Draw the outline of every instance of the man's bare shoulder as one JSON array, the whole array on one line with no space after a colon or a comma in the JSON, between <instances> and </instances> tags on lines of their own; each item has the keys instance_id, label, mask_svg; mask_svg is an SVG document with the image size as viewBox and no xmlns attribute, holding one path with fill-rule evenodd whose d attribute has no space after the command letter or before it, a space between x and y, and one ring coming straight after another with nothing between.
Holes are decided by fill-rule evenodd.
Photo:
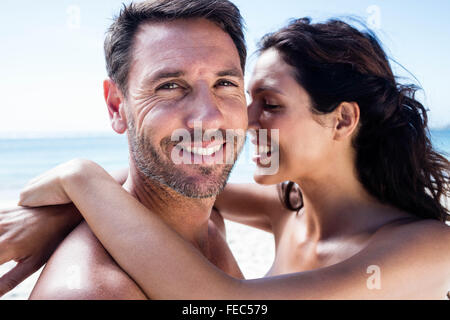
<instances>
[{"instance_id":1,"label":"man's bare shoulder","mask_svg":"<svg viewBox=\"0 0 450 320\"><path fill-rule=\"evenodd\" d=\"M30 296L30 299L78 299L82 300L107 299L148 299L135 282L117 265L98 240L85 222L77 227L61 244L52 256L43 271L34 289Z\"/></svg>"}]
</instances>

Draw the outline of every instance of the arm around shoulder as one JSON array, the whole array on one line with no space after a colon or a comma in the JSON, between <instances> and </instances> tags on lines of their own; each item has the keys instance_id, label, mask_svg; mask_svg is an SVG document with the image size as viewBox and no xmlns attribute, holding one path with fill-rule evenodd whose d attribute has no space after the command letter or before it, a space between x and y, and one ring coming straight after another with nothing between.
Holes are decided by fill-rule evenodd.
<instances>
[{"instance_id":1,"label":"arm around shoulder","mask_svg":"<svg viewBox=\"0 0 450 320\"><path fill-rule=\"evenodd\" d=\"M60 246L47 264L29 298L33 300L133 300L148 299L135 282L118 266L101 245L92 233L86 223L82 223L79 227L74 230Z\"/></svg>"}]
</instances>

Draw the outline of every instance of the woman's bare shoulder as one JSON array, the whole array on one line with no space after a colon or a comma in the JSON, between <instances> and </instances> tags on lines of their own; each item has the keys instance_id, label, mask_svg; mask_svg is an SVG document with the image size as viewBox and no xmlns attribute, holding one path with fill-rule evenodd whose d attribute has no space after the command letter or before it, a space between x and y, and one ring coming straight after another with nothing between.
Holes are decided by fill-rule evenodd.
<instances>
[{"instance_id":1,"label":"woman's bare shoulder","mask_svg":"<svg viewBox=\"0 0 450 320\"><path fill-rule=\"evenodd\" d=\"M408 241L421 242L425 244L440 243L448 248L450 245L450 226L443 222L431 219L419 219L411 217L409 218L399 219L379 229L376 233L374 239L376 240L384 238L395 239L404 242Z\"/></svg>"},{"instance_id":2,"label":"woman's bare shoulder","mask_svg":"<svg viewBox=\"0 0 450 320\"><path fill-rule=\"evenodd\" d=\"M450 287L450 227L444 223L436 220L426 219L421 220L415 219L404 219L380 229L374 236L368 247L369 251L373 252L375 257L379 257L381 261L386 261L387 264L401 268L402 273L421 274L427 278L442 282L443 280L447 282L448 290Z\"/></svg>"},{"instance_id":3,"label":"woman's bare shoulder","mask_svg":"<svg viewBox=\"0 0 450 320\"><path fill-rule=\"evenodd\" d=\"M442 222L430 220L406 219L400 219L382 227L373 235L365 248L347 260L330 268L337 271L337 276L350 270L363 271L369 273L376 272L381 282L381 290L369 290L369 296L373 298L392 299L404 298L419 299L444 299L450 288L450 227Z\"/></svg>"}]
</instances>

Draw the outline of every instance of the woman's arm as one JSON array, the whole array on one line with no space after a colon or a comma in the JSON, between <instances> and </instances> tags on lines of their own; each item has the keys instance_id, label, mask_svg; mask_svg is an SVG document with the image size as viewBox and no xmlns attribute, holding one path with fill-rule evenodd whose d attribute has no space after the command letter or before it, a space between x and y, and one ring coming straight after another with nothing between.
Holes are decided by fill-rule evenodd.
<instances>
[{"instance_id":1,"label":"woman's arm","mask_svg":"<svg viewBox=\"0 0 450 320\"><path fill-rule=\"evenodd\" d=\"M182 238L120 186L110 175L99 166L92 162L84 160L71 162L53 169L32 182L24 190L21 194L19 205L28 206L35 206L46 205L49 201L61 203L73 202L84 217L93 232L111 254L111 250L119 255L112 255L116 262L123 267L126 260L133 256L133 264L137 261L135 256L140 255L145 264L138 263L130 269L124 268L125 272L131 271L130 276L134 279L140 279L137 284L145 283L143 289L147 296L153 299L176 299L192 297L183 290L179 296L173 289L177 278L184 279L183 287L196 286L196 282L202 276L201 271L190 273L188 277L180 276L180 268L177 275L172 274L173 269L165 267L171 265L176 268L188 265L195 270L200 270L196 265L202 266L205 262L216 277L213 283L225 280L224 285L238 285L239 281L227 276L205 259L200 252ZM149 225L153 228L162 232L154 233L142 228L142 223ZM209 287L205 287L193 297L207 296ZM158 276L159 280L155 282L147 276L154 271ZM149 243L155 250L147 251ZM175 252L177 257L168 257ZM123 220L129 221L122 225Z\"/></svg>"},{"instance_id":2,"label":"woman's arm","mask_svg":"<svg viewBox=\"0 0 450 320\"><path fill-rule=\"evenodd\" d=\"M282 204L279 197L277 189L278 185L264 186L254 183L249 184L228 184L216 199L214 206L224 218L233 221L253 227L261 229L268 232L272 232L272 227L278 218L279 220L282 215L290 212Z\"/></svg>"},{"instance_id":3,"label":"woman's arm","mask_svg":"<svg viewBox=\"0 0 450 320\"><path fill-rule=\"evenodd\" d=\"M135 280L150 298L157 299L352 299L439 298L436 292L442 292L442 299L448 289L450 274L449 248L450 238L448 227L431 221L416 223L406 227L395 227L397 232L392 232L392 227L378 233L364 250L347 260L328 267L310 271L254 280L238 280L227 275L213 265L197 250L123 189L105 170L90 162L82 162L73 170L67 170L59 180L66 199L71 199L83 215L93 231L118 264ZM33 185L24 195L24 204L27 204L27 193L33 192Z\"/></svg>"}]
</instances>

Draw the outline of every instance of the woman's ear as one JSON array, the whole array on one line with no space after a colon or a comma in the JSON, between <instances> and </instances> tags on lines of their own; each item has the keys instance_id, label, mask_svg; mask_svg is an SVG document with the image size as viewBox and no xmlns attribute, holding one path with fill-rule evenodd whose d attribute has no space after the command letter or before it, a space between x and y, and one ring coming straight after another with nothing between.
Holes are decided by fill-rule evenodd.
<instances>
[{"instance_id":1,"label":"woman's ear","mask_svg":"<svg viewBox=\"0 0 450 320\"><path fill-rule=\"evenodd\" d=\"M360 117L360 112L359 105L355 102L343 102L335 109L335 134L334 136L335 140L341 140L352 135L355 131L358 126Z\"/></svg>"},{"instance_id":2,"label":"woman's ear","mask_svg":"<svg viewBox=\"0 0 450 320\"><path fill-rule=\"evenodd\" d=\"M113 130L122 135L127 129L127 123L126 114L124 108L124 99L122 94L120 90L114 82L110 79L106 79L103 83L104 94L105 102L106 102L111 123Z\"/></svg>"}]
</instances>

